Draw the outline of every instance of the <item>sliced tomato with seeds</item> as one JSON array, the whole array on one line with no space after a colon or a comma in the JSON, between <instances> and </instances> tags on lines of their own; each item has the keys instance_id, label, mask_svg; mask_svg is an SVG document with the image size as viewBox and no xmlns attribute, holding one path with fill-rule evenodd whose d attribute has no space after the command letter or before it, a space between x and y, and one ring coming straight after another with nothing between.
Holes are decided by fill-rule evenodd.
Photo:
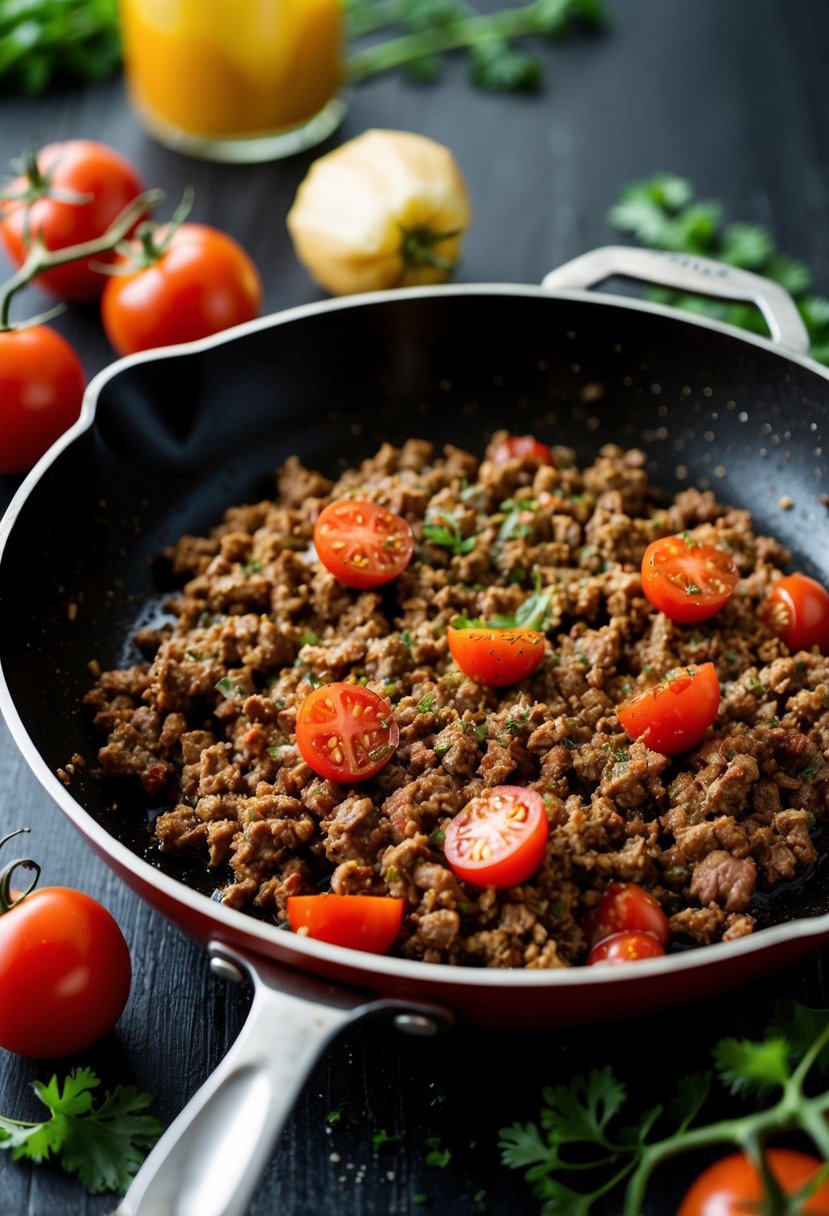
<instances>
[{"instance_id":1,"label":"sliced tomato with seeds","mask_svg":"<svg viewBox=\"0 0 829 1216\"><path fill-rule=\"evenodd\" d=\"M761 611L769 626L792 651L811 648L816 645L823 654L829 654L829 591L816 580L801 573L794 573L780 579L775 583L764 602Z\"/></svg>"},{"instance_id":2,"label":"sliced tomato with seeds","mask_svg":"<svg viewBox=\"0 0 829 1216\"><path fill-rule=\"evenodd\" d=\"M503 465L514 459L529 458L541 464L554 466L554 458L551 448L531 435L516 436L507 436L493 445L489 454L493 463Z\"/></svg>"},{"instance_id":3,"label":"sliced tomato with seeds","mask_svg":"<svg viewBox=\"0 0 829 1216\"><path fill-rule=\"evenodd\" d=\"M316 688L303 700L298 710L296 726L296 742L303 759L323 778L338 782L364 781L379 772L390 759L397 746L400 732L390 705L375 692L359 684L331 683Z\"/></svg>"},{"instance_id":4,"label":"sliced tomato with seeds","mask_svg":"<svg viewBox=\"0 0 829 1216\"><path fill-rule=\"evenodd\" d=\"M624 931L639 931L651 933L666 948L668 944L670 935L668 920L659 903L642 887L634 883L612 883L605 892L598 905L584 917L584 927L590 947L594 946L604 939Z\"/></svg>"},{"instance_id":5,"label":"sliced tomato with seeds","mask_svg":"<svg viewBox=\"0 0 829 1216\"><path fill-rule=\"evenodd\" d=\"M346 499L328 504L320 513L314 526L314 543L319 559L332 575L347 586L357 589L370 589L386 583L397 577L408 566L413 550L413 535L405 519L377 504Z\"/></svg>"},{"instance_id":6,"label":"sliced tomato with seeds","mask_svg":"<svg viewBox=\"0 0 829 1216\"><path fill-rule=\"evenodd\" d=\"M535 672L543 660L545 652L545 635L539 631L522 629L473 627L461 628L448 626L447 637L450 653L463 673L475 682L494 687L508 686L519 682Z\"/></svg>"},{"instance_id":7,"label":"sliced tomato with seeds","mask_svg":"<svg viewBox=\"0 0 829 1216\"><path fill-rule=\"evenodd\" d=\"M373 953L384 953L392 946L401 929L404 909L404 900L392 897L363 895L342 895L324 893L315 895L287 897L286 906L289 923L295 933L303 931L311 938L337 945Z\"/></svg>"},{"instance_id":8,"label":"sliced tomato with seeds","mask_svg":"<svg viewBox=\"0 0 829 1216\"><path fill-rule=\"evenodd\" d=\"M731 598L739 580L739 573L730 555L720 548L697 542L688 532L658 539L646 547L641 566L641 579L644 593L653 606L677 623L684 624L699 622L715 615Z\"/></svg>"},{"instance_id":9,"label":"sliced tomato with seeds","mask_svg":"<svg viewBox=\"0 0 829 1216\"><path fill-rule=\"evenodd\" d=\"M605 964L614 965L624 964L648 958L661 957L665 955L665 949L659 940L648 932L632 930L613 934L603 939L592 948L587 959L587 965Z\"/></svg>"},{"instance_id":10,"label":"sliced tomato with seeds","mask_svg":"<svg viewBox=\"0 0 829 1216\"><path fill-rule=\"evenodd\" d=\"M447 862L457 876L475 886L503 889L525 882L541 864L549 833L548 819L542 798L536 791L521 786L497 786L489 789L469 802L450 822L445 830L444 851Z\"/></svg>"},{"instance_id":11,"label":"sliced tomato with seeds","mask_svg":"<svg viewBox=\"0 0 829 1216\"><path fill-rule=\"evenodd\" d=\"M669 756L689 750L699 744L716 717L720 699L720 686L713 663L704 663L697 667L678 668L668 674L664 680L652 688L642 691L617 707L617 716L622 726L633 739L640 739L651 749Z\"/></svg>"}]
</instances>

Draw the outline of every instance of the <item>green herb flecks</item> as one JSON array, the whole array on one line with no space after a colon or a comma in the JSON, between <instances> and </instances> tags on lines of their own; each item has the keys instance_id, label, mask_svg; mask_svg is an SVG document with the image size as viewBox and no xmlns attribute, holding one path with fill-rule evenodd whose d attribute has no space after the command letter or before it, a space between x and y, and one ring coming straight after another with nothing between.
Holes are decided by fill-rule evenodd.
<instances>
[{"instance_id":1,"label":"green herb flecks","mask_svg":"<svg viewBox=\"0 0 829 1216\"><path fill-rule=\"evenodd\" d=\"M829 364L829 298L811 294L811 274L803 263L779 251L771 233L760 225L739 222L723 223L722 206L717 201L695 199L692 186L686 179L669 174L660 174L650 179L627 185L607 215L611 225L643 245L670 252L710 257L759 274L781 284L794 298L810 337L812 357L821 362ZM649 291L649 298L762 334L769 332L758 310L748 305L728 303L657 288Z\"/></svg>"},{"instance_id":2,"label":"green herb flecks","mask_svg":"<svg viewBox=\"0 0 829 1216\"><path fill-rule=\"evenodd\" d=\"M762 1168L764 1147L773 1136L798 1131L812 1141L822 1159L829 1160L829 1090L814 1094L816 1072L825 1074L829 1065L829 1010L811 1010L792 1001L779 1005L774 1023L760 1042L725 1038L712 1051L718 1081L747 1106L747 1113L712 1123L698 1122L714 1080L711 1071L681 1079L672 1103L636 1113L627 1110L628 1092L609 1067L597 1068L568 1082L544 1088L540 1123L515 1124L500 1131L501 1160L512 1168L524 1170L536 1196L545 1201L544 1211L589 1215L601 1197L616 1195L618 1211L625 1216L641 1216L650 1177L657 1168L674 1157L692 1150L724 1146L744 1152ZM768 1188L765 1196L769 1211L783 1209L771 1206ZM592 1190L577 1189L588 1178Z\"/></svg>"},{"instance_id":3,"label":"green herb flecks","mask_svg":"<svg viewBox=\"0 0 829 1216\"><path fill-rule=\"evenodd\" d=\"M39 1163L55 1158L66 1172L77 1175L80 1182L93 1194L126 1191L148 1151L163 1131L160 1121L146 1112L152 1097L133 1086L117 1086L95 1107L93 1093L100 1085L99 1077L89 1068L78 1068L69 1073L61 1086L54 1075L48 1084L36 1080L33 1084L34 1092L51 1114L43 1122L24 1122L0 1116L0 1149L10 1150L14 1161L27 1158Z\"/></svg>"},{"instance_id":4,"label":"green herb flecks","mask_svg":"<svg viewBox=\"0 0 829 1216\"><path fill-rule=\"evenodd\" d=\"M545 632L549 625L553 608L553 589L542 590L541 572L538 567L534 567L533 572L534 591L521 604L514 615L497 614L486 623L495 628L515 628Z\"/></svg>"}]
</instances>

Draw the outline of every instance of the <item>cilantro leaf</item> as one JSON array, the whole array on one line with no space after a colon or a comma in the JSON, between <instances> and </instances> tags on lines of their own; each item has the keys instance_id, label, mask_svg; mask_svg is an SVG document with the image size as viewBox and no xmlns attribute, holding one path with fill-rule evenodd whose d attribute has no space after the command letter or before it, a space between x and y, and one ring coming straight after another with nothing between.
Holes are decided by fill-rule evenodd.
<instances>
[{"instance_id":1,"label":"cilantro leaf","mask_svg":"<svg viewBox=\"0 0 829 1216\"><path fill-rule=\"evenodd\" d=\"M579 1076L569 1083L545 1088L542 1095L547 1106L542 1113L542 1125L548 1133L552 1133L559 1143L577 1143L582 1140L603 1141L608 1124L624 1103L626 1096L625 1086L616 1080L610 1066L592 1070L587 1076Z\"/></svg>"},{"instance_id":2,"label":"cilantro leaf","mask_svg":"<svg viewBox=\"0 0 829 1216\"><path fill-rule=\"evenodd\" d=\"M68 1075L61 1086L54 1075L48 1083L35 1081L33 1087L38 1097L51 1113L49 1118L40 1123L26 1123L0 1116L0 1149L11 1150L13 1160L28 1159L39 1163L57 1157L65 1171L76 1174L83 1185L93 1194L126 1191L148 1151L161 1133L163 1127L154 1116L145 1113L152 1100L149 1094L141 1092L134 1086L117 1086L95 1107L92 1091L98 1088L100 1080L90 1068L77 1068Z\"/></svg>"},{"instance_id":3,"label":"cilantro leaf","mask_svg":"<svg viewBox=\"0 0 829 1216\"><path fill-rule=\"evenodd\" d=\"M790 1072L789 1063L790 1045L783 1036L772 1036L759 1043L731 1038L721 1040L713 1052L721 1078L735 1094L748 1094L765 1095L786 1085Z\"/></svg>"},{"instance_id":4,"label":"cilantro leaf","mask_svg":"<svg viewBox=\"0 0 829 1216\"><path fill-rule=\"evenodd\" d=\"M0 8L0 87L18 90L30 96L36 95L62 80L74 79L92 83L113 75L120 65L122 56L117 0L7 0Z\"/></svg>"}]
</instances>

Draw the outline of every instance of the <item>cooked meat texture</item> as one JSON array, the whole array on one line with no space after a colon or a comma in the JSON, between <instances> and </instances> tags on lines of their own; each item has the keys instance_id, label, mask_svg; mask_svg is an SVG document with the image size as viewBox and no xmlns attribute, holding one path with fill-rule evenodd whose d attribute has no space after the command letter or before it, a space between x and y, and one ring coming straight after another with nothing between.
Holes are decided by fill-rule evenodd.
<instances>
[{"instance_id":1,"label":"cooked meat texture","mask_svg":"<svg viewBox=\"0 0 829 1216\"><path fill-rule=\"evenodd\" d=\"M154 831L162 851L197 853L213 868L224 903L281 921L291 893L390 894L407 902L397 953L409 958L472 966L558 968L585 961L583 918L613 880L644 885L665 907L676 942L698 946L752 932L751 897L803 876L817 858L813 837L829 802L829 660L816 652L791 654L758 618L758 605L789 558L775 539L754 535L750 517L691 487L666 504L649 482L643 452L605 445L589 468L577 468L572 450L557 447L553 467L520 458L498 465L451 446L437 453L428 442L412 440L397 448L387 445L333 483L291 458L277 476L274 499L230 509L207 537L184 536L166 556L183 589L168 604L172 622L138 637L148 662L102 675L86 698L95 725L107 738L98 755L102 774L139 783L152 804L164 806ZM443 830L472 796L502 783L530 786L543 796L551 827L544 863L528 883L505 891L474 887L456 878L442 855ZM360 681L389 700L401 734L395 756L375 778L355 786L324 781L302 760L295 743L296 710L311 688L332 680ZM406 517L415 537L415 559L392 584L370 591L349 590L319 563L312 546L313 523L324 505L345 495L377 502ZM742 577L734 597L711 621L679 626L653 610L641 591L639 568L645 546L657 537L685 531L730 551ZM713 661L724 692L716 722L695 752L670 759L628 738L616 719L616 705L676 667ZM549 653L536 675L513 687L492 690L463 677L447 652L446 629L455 618L513 614L533 594L545 597ZM424 537L424 525L438 515L451 518L464 544L447 547Z\"/></svg>"}]
</instances>

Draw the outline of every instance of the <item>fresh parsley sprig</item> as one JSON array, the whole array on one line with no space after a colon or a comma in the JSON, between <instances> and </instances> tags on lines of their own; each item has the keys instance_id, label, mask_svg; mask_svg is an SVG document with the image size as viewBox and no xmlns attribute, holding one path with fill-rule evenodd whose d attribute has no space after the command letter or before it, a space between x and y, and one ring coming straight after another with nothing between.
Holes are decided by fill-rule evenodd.
<instances>
[{"instance_id":1,"label":"fresh parsley sprig","mask_svg":"<svg viewBox=\"0 0 829 1216\"><path fill-rule=\"evenodd\" d=\"M533 570L534 591L521 604L514 615L496 614L487 623L494 628L517 628L545 632L549 625L553 606L553 593L551 589L543 590L541 573L537 565Z\"/></svg>"},{"instance_id":2,"label":"fresh parsley sprig","mask_svg":"<svg viewBox=\"0 0 829 1216\"><path fill-rule=\"evenodd\" d=\"M350 79L357 82L375 74L404 66L416 80L431 81L439 78L446 53L466 50L470 80L478 87L494 90L526 90L538 88L543 72L538 57L515 44L527 36L561 37L576 23L597 29L605 23L604 0L539 0L481 15L463 0L343 0L351 48L346 62ZM367 46L357 45L368 36L374 39ZM384 31L392 34L377 41L375 35Z\"/></svg>"},{"instance_id":3,"label":"fresh parsley sprig","mask_svg":"<svg viewBox=\"0 0 829 1216\"><path fill-rule=\"evenodd\" d=\"M463 555L472 551L475 547L477 540L476 536L463 537L461 530L460 523L454 515L447 511L430 509L422 529L423 537L432 544L448 549L455 556Z\"/></svg>"},{"instance_id":4,"label":"fresh parsley sprig","mask_svg":"<svg viewBox=\"0 0 829 1216\"><path fill-rule=\"evenodd\" d=\"M779 251L770 232L760 225L740 222L723 223L723 206L716 201L695 199L692 185L686 179L670 174L659 174L651 178L625 186L608 214L609 224L643 245L667 251L707 256L762 275L784 286L794 298L809 333L812 357L821 362L829 364L829 299L811 293L811 276L805 264ZM648 292L649 298L702 315L706 315L757 333L768 333L759 311L749 305L728 303L654 287Z\"/></svg>"},{"instance_id":5,"label":"fresh parsley sprig","mask_svg":"<svg viewBox=\"0 0 829 1216\"><path fill-rule=\"evenodd\" d=\"M815 1075L829 1072L829 1010L813 1010L792 1001L780 1004L771 1027L761 1042L725 1037L713 1050L716 1079L750 1108L746 1114L707 1124L697 1122L713 1084L711 1071L681 1079L672 1103L651 1107L629 1123L626 1088L608 1067L592 1070L568 1083L545 1087L539 1123L514 1124L501 1130L499 1141L504 1164L523 1171L536 1196L543 1201L542 1216L589 1216L600 1198L616 1193L623 1216L641 1216L649 1180L656 1169L677 1155L721 1145L744 1152L761 1167L764 1148L775 1135L797 1131L810 1138L822 1159L829 1161L829 1090L813 1093ZM577 1188L589 1176L591 1189ZM764 1186L774 1185L764 1174Z\"/></svg>"},{"instance_id":6,"label":"fresh parsley sprig","mask_svg":"<svg viewBox=\"0 0 829 1216\"><path fill-rule=\"evenodd\" d=\"M71 1071L61 1086L54 1075L48 1084L35 1080L33 1087L39 1099L50 1111L49 1117L41 1122L25 1122L0 1116L0 1149L11 1150L13 1161L27 1158L39 1163L56 1157L65 1171L77 1175L81 1183L92 1193L125 1192L149 1150L161 1134L162 1126L156 1118L146 1112L152 1097L133 1086L116 1086L97 1106L93 1105L93 1092L101 1084L98 1076L87 1067Z\"/></svg>"},{"instance_id":7,"label":"fresh parsley sprig","mask_svg":"<svg viewBox=\"0 0 829 1216\"><path fill-rule=\"evenodd\" d=\"M29 95L38 95L61 80L70 79L93 83L113 75L120 66L122 54L117 0L8 0L0 6L0 86L18 90Z\"/></svg>"}]
</instances>

